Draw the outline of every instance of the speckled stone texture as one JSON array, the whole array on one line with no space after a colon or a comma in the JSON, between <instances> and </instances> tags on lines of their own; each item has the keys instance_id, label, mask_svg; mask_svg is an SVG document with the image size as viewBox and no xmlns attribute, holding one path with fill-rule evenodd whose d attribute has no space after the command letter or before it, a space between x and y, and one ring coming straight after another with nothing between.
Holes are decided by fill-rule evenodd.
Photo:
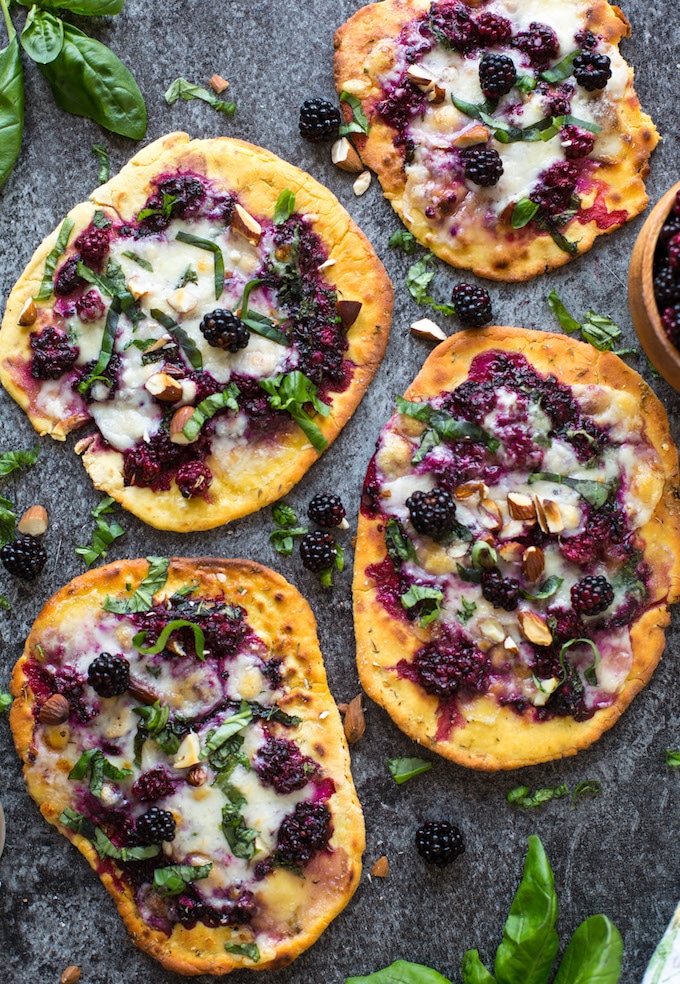
<instances>
[{"instance_id":1,"label":"speckled stone texture","mask_svg":"<svg viewBox=\"0 0 680 984\"><path fill-rule=\"evenodd\" d=\"M350 975L367 974L401 957L428 964L459 983L462 953L476 946L489 967L522 869L528 834L540 834L556 874L562 945L583 918L600 911L614 919L625 940L624 984L637 984L680 895L680 774L665 765L665 747L680 745L678 637L676 616L660 668L619 724L590 749L568 760L509 774L481 775L437 759L431 772L397 788L386 771L385 759L419 752L380 709L367 700L367 735L352 749L353 769L367 824L366 873L382 853L390 858L390 874L384 881L364 875L354 900L318 941L289 968L268 975L271 984L340 984ZM149 140L177 128L199 137L228 134L261 144L313 174L337 194L381 254L397 290L394 323L386 358L369 393L337 441L287 499L302 514L313 493L329 488L343 495L352 529L342 536L349 563L332 591L323 589L295 558L282 558L269 546L270 510L211 532L180 536L155 531L117 509L125 533L108 557L179 554L248 557L273 567L303 590L315 612L332 691L339 702L358 694L351 615L351 546L361 482L381 425L431 348L409 335L408 324L427 313L414 304L403 285L410 260L386 245L398 222L375 182L363 198L353 196L350 177L332 168L328 147L306 144L297 134L298 106L309 96L332 98L333 30L362 5L359 0L206 0L202 3L128 0L121 15L86 26L125 58L141 85L149 111ZM7 844L0 863L0 956L4 981L55 983L66 966L79 965L84 984L129 984L180 981L130 944L113 903L82 857L42 819L26 792L5 716L0 721L0 795L7 817ZM26 60L27 115L24 146L16 171L0 195L0 298L4 299L40 240L96 185L97 167L90 145L103 142L110 148L114 171L138 148L56 108L38 70ZM49 508L48 565L36 584L28 586L0 571L0 591L11 600L12 612L0 612L0 688L5 689L29 627L47 597L84 568L73 547L90 539L92 509L100 500L73 451L74 437L62 445L44 437L37 465L25 475L3 481L0 491L22 511L37 501ZM545 300L552 286L577 316L591 307L612 317L623 329L625 344L638 347L626 303L627 266L640 218L561 270L526 285L490 285L496 323L557 330ZM677 179L680 16L673 1L621 0L635 33L621 48L636 70L638 94L665 137L653 157L649 191L653 202ZM428 869L412 845L417 824L428 818L449 818L465 832L466 852L447 870ZM203 85L215 71L229 78L238 113L231 120L199 102L165 105L162 92L178 74ZM506 792L515 785L574 785L588 778L602 783L601 795L573 806L565 798L529 812L506 804ZM34 446L38 440L20 410L4 393L0 397L0 450ZM679 395L649 373L645 357L633 361L663 400L677 431ZM432 292L443 301L461 276L439 263ZM234 984L253 979L247 971L233 974ZM458 328L453 319L444 319L448 333Z\"/></svg>"}]
</instances>

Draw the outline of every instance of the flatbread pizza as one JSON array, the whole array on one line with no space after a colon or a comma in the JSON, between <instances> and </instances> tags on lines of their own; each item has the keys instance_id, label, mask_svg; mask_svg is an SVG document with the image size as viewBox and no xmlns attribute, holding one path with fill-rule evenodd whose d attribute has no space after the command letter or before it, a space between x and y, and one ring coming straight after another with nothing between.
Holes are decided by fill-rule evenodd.
<instances>
[{"instance_id":1,"label":"flatbread pizza","mask_svg":"<svg viewBox=\"0 0 680 984\"><path fill-rule=\"evenodd\" d=\"M355 558L354 597L358 663L362 685L406 733L426 747L462 765L485 770L510 769L575 754L611 727L652 675L662 653L670 605L680 597L680 515L677 454L662 405L639 375L614 355L561 335L506 326L459 333L435 348L381 433L365 482Z\"/></svg>"},{"instance_id":2,"label":"flatbread pizza","mask_svg":"<svg viewBox=\"0 0 680 984\"><path fill-rule=\"evenodd\" d=\"M36 252L9 297L0 335L0 379L40 433L62 440L70 431L88 424L95 426L76 447L94 484L153 527L177 531L212 528L259 509L287 492L317 459L352 414L384 355L390 324L393 288L372 248L334 196L312 178L263 149L229 138L190 141L186 134L174 132L143 149L87 202L76 206Z\"/></svg>"},{"instance_id":3,"label":"flatbread pizza","mask_svg":"<svg viewBox=\"0 0 680 984\"><path fill-rule=\"evenodd\" d=\"M72 841L90 863L113 898L134 943L174 972L190 975L282 967L311 945L350 899L359 881L364 843L363 819L350 774L349 755L337 708L329 692L311 610L299 593L275 572L246 560L152 558L111 564L79 576L49 600L35 622L13 675L10 723L30 793L46 819Z\"/></svg>"},{"instance_id":4,"label":"flatbread pizza","mask_svg":"<svg viewBox=\"0 0 680 984\"><path fill-rule=\"evenodd\" d=\"M619 8L603 0L386 0L363 7L337 31L335 74L338 91L361 101L371 131L353 135L365 163L377 173L386 196L415 238L448 263L494 280L522 281L563 264L589 249L598 235L609 233L640 212L648 202L643 182L658 135L650 118L642 112L632 84L633 73L619 53L618 42L630 33L630 25Z\"/></svg>"}]
</instances>

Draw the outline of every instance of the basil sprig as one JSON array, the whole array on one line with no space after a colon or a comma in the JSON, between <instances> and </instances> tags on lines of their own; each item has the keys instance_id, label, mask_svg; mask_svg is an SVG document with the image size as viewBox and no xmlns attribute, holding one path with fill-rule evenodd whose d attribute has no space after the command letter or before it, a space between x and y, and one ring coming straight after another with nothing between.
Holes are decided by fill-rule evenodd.
<instances>
[{"instance_id":1,"label":"basil sprig","mask_svg":"<svg viewBox=\"0 0 680 984\"><path fill-rule=\"evenodd\" d=\"M587 342L600 351L606 351L613 350L615 342L621 338L621 330L609 317L599 315L590 308L579 323L570 313L553 288L549 294L547 299L550 309L557 319L564 331L570 334L576 331L580 331L583 340Z\"/></svg>"},{"instance_id":2,"label":"basil sprig","mask_svg":"<svg viewBox=\"0 0 680 984\"><path fill-rule=\"evenodd\" d=\"M433 762L416 757L402 757L402 758L387 759L387 767L389 772L396 784L400 785L418 775L429 771L433 766Z\"/></svg>"},{"instance_id":3,"label":"basil sprig","mask_svg":"<svg viewBox=\"0 0 680 984\"><path fill-rule=\"evenodd\" d=\"M596 508L603 506L607 501L611 492L611 487L608 483L591 480L577 479L551 472L531 472L527 479L527 484L534 484L539 481L546 481L566 485L578 493L583 499Z\"/></svg>"},{"instance_id":4,"label":"basil sprig","mask_svg":"<svg viewBox=\"0 0 680 984\"><path fill-rule=\"evenodd\" d=\"M125 531L116 520L110 523L101 517L109 514L113 511L115 500L108 495L90 512L96 525L91 538L91 546L75 546L75 553L80 556L88 567L100 558L106 558L108 549L113 542L124 535Z\"/></svg>"},{"instance_id":5,"label":"basil sprig","mask_svg":"<svg viewBox=\"0 0 680 984\"><path fill-rule=\"evenodd\" d=\"M143 645L148 630L143 630L135 634L132 640L133 647L143 655L156 655L163 651L172 633L182 628L189 628L193 631L195 643L196 654L199 660L204 660L205 635L202 628L196 624L186 619L176 619L166 623L155 644L145 649Z\"/></svg>"},{"instance_id":6,"label":"basil sprig","mask_svg":"<svg viewBox=\"0 0 680 984\"><path fill-rule=\"evenodd\" d=\"M200 249L213 253L214 257L214 274L215 296L218 301L224 289L224 257L221 249L214 241L195 236L185 232L181 231L176 234L176 240L189 245L192 245Z\"/></svg>"},{"instance_id":7,"label":"basil sprig","mask_svg":"<svg viewBox=\"0 0 680 984\"><path fill-rule=\"evenodd\" d=\"M185 330L169 316L155 308L150 311L151 317L155 319L161 326L173 336L183 351L193 368L198 371L201 371L203 367L202 357L200 351Z\"/></svg>"},{"instance_id":8,"label":"basil sprig","mask_svg":"<svg viewBox=\"0 0 680 984\"><path fill-rule=\"evenodd\" d=\"M270 407L275 410L285 411L293 418L303 431L316 451L320 453L327 447L327 440L304 408L305 404L311 404L322 417L328 417L331 411L330 407L318 398L316 385L298 369L286 374L281 373L274 377L259 379L259 386L269 394Z\"/></svg>"},{"instance_id":9,"label":"basil sprig","mask_svg":"<svg viewBox=\"0 0 680 984\"><path fill-rule=\"evenodd\" d=\"M172 105L180 99L185 101L200 100L228 116L233 116L236 109L236 103L220 99L216 93L194 84L183 78L179 77L172 82L164 94L164 99L168 105Z\"/></svg>"},{"instance_id":10,"label":"basil sprig","mask_svg":"<svg viewBox=\"0 0 680 984\"><path fill-rule=\"evenodd\" d=\"M170 865L162 868L158 868L154 871L153 888L161 894L166 895L178 895L185 891L188 884L195 881L205 879L213 868L212 861L202 865L195 866L191 865Z\"/></svg>"},{"instance_id":11,"label":"basil sprig","mask_svg":"<svg viewBox=\"0 0 680 984\"><path fill-rule=\"evenodd\" d=\"M34 299L40 301L48 300L53 292L53 276L58 262L67 247L70 236L75 223L67 216L63 221L58 233L55 243L45 260L42 282L39 290ZM0 85L2 80L0 77Z\"/></svg>"},{"instance_id":12,"label":"basil sprig","mask_svg":"<svg viewBox=\"0 0 680 984\"><path fill-rule=\"evenodd\" d=\"M132 774L132 770L125 768L118 768L106 758L99 749L89 749L82 754L71 770L68 776L69 780L81 780L89 774L89 789L97 797L101 796L104 778L109 778L119 781Z\"/></svg>"},{"instance_id":13,"label":"basil sprig","mask_svg":"<svg viewBox=\"0 0 680 984\"><path fill-rule=\"evenodd\" d=\"M10 17L6 0L0 0L0 4L9 38L8 45L0 51L0 156L0 188L5 183L20 153L22 140L24 117L24 95L23 74L19 44L14 26Z\"/></svg>"},{"instance_id":14,"label":"basil sprig","mask_svg":"<svg viewBox=\"0 0 680 984\"><path fill-rule=\"evenodd\" d=\"M183 428L183 434L190 441L194 441L198 436L204 424L222 409L229 409L236 412L238 408L237 398L240 392L237 385L231 382L223 391L210 395L200 402Z\"/></svg>"},{"instance_id":15,"label":"basil sprig","mask_svg":"<svg viewBox=\"0 0 680 984\"><path fill-rule=\"evenodd\" d=\"M149 568L147 574L131 597L126 599L114 598L107 596L102 606L104 610L118 614L139 613L149 611L153 606L153 596L164 587L167 579L169 560L163 557L149 555L146 559L149 564Z\"/></svg>"},{"instance_id":16,"label":"basil sprig","mask_svg":"<svg viewBox=\"0 0 680 984\"><path fill-rule=\"evenodd\" d=\"M240 319L250 331L267 338L282 345L289 346L291 343L270 318L258 312L250 311L248 307L250 294L255 287L262 283L262 279L254 279L245 284L242 298L238 306Z\"/></svg>"}]
</instances>

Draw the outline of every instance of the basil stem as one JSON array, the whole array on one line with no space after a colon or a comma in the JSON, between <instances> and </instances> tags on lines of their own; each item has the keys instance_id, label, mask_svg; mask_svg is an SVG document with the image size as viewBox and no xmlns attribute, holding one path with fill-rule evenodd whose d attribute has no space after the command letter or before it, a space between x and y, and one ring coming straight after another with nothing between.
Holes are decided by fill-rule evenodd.
<instances>
[{"instance_id":1,"label":"basil stem","mask_svg":"<svg viewBox=\"0 0 680 984\"><path fill-rule=\"evenodd\" d=\"M184 352L188 360L194 369L200 371L203 367L202 357L200 351L184 329L170 317L158 309L151 309L150 313L153 318L174 337Z\"/></svg>"},{"instance_id":2,"label":"basil stem","mask_svg":"<svg viewBox=\"0 0 680 984\"><path fill-rule=\"evenodd\" d=\"M196 654L199 660L204 660L204 653L205 635L200 626L186 619L177 619L169 622L165 625L156 642L153 646L145 649L142 645L147 634L147 629L135 634L132 641L134 648L143 655L156 655L164 650L171 634L181 628L188 627L193 631L194 635Z\"/></svg>"},{"instance_id":3,"label":"basil stem","mask_svg":"<svg viewBox=\"0 0 680 984\"><path fill-rule=\"evenodd\" d=\"M74 222L67 216L63 221L53 248L49 253L45 261L43 277L39 291L34 300L40 301L49 299L53 292L53 276L59 259L63 254L66 248L71 233L74 227Z\"/></svg>"},{"instance_id":4,"label":"basil stem","mask_svg":"<svg viewBox=\"0 0 680 984\"><path fill-rule=\"evenodd\" d=\"M6 0L0 0L0 4L9 36L8 46L0 51L0 188L5 183L20 153L24 118L24 96L23 75L18 38L8 11Z\"/></svg>"},{"instance_id":5,"label":"basil stem","mask_svg":"<svg viewBox=\"0 0 680 984\"><path fill-rule=\"evenodd\" d=\"M101 347L97 362L88 377L80 382L77 387L79 393L85 394L93 383L99 380L104 382L109 387L112 381L102 376L110 361L113 350L117 329L120 310L120 302L118 298L114 297L107 313Z\"/></svg>"},{"instance_id":6,"label":"basil stem","mask_svg":"<svg viewBox=\"0 0 680 984\"><path fill-rule=\"evenodd\" d=\"M224 289L224 260L222 250L215 242L180 231L176 236L176 240L196 247L214 253L214 273L215 295L218 301Z\"/></svg>"}]
</instances>

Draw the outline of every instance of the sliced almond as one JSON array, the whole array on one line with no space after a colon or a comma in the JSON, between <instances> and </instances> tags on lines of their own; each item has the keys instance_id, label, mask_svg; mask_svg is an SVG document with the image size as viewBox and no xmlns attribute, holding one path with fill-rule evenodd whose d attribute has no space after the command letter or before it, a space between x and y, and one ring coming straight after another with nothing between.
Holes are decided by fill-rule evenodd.
<instances>
[{"instance_id":1,"label":"sliced almond","mask_svg":"<svg viewBox=\"0 0 680 984\"><path fill-rule=\"evenodd\" d=\"M139 276L134 275L129 278L127 286L134 299L138 300L144 296L149 292L147 287L144 284L143 278Z\"/></svg>"},{"instance_id":2,"label":"sliced almond","mask_svg":"<svg viewBox=\"0 0 680 984\"><path fill-rule=\"evenodd\" d=\"M410 329L411 334L417 337L436 342L444 341L447 337L443 330L435 322L427 318L423 318L411 324Z\"/></svg>"},{"instance_id":3,"label":"sliced almond","mask_svg":"<svg viewBox=\"0 0 680 984\"><path fill-rule=\"evenodd\" d=\"M174 311L180 314L186 314L192 312L196 307L198 303L198 297L196 293L184 287L177 289L167 297L167 303Z\"/></svg>"},{"instance_id":4,"label":"sliced almond","mask_svg":"<svg viewBox=\"0 0 680 984\"><path fill-rule=\"evenodd\" d=\"M545 559L543 550L537 546L530 546L524 552L522 556L522 571L526 579L532 583L536 582L543 572L545 565Z\"/></svg>"},{"instance_id":5,"label":"sliced almond","mask_svg":"<svg viewBox=\"0 0 680 984\"><path fill-rule=\"evenodd\" d=\"M378 878L386 878L389 872L389 862L387 857L383 855L375 862L371 869L371 875Z\"/></svg>"},{"instance_id":6,"label":"sliced almond","mask_svg":"<svg viewBox=\"0 0 680 984\"><path fill-rule=\"evenodd\" d=\"M262 233L262 228L255 218L248 213L238 202L234 208L232 216L231 228L246 239L250 243L255 246L259 245Z\"/></svg>"},{"instance_id":7,"label":"sliced almond","mask_svg":"<svg viewBox=\"0 0 680 984\"><path fill-rule=\"evenodd\" d=\"M52 725L61 724L68 720L70 713L70 705L68 699L59 692L50 696L41 707L38 716L39 721L44 724Z\"/></svg>"},{"instance_id":8,"label":"sliced almond","mask_svg":"<svg viewBox=\"0 0 680 984\"><path fill-rule=\"evenodd\" d=\"M41 536L46 532L48 525L48 515L44 507L40 505L33 505L23 515L18 524L18 532L32 536Z\"/></svg>"},{"instance_id":9,"label":"sliced almond","mask_svg":"<svg viewBox=\"0 0 680 984\"><path fill-rule=\"evenodd\" d=\"M430 103L435 104L443 103L446 98L446 89L436 83L435 83L431 89L427 93L427 98Z\"/></svg>"},{"instance_id":10,"label":"sliced almond","mask_svg":"<svg viewBox=\"0 0 680 984\"><path fill-rule=\"evenodd\" d=\"M145 354L148 353L160 350L173 342L172 336L165 334L155 340L145 350Z\"/></svg>"},{"instance_id":11,"label":"sliced almond","mask_svg":"<svg viewBox=\"0 0 680 984\"><path fill-rule=\"evenodd\" d=\"M160 699L160 695L149 688L140 681L130 677L128 688L131 695L137 700L146 705L151 705Z\"/></svg>"},{"instance_id":12,"label":"sliced almond","mask_svg":"<svg viewBox=\"0 0 680 984\"><path fill-rule=\"evenodd\" d=\"M507 635L503 642L503 647L506 652L510 654L515 655L519 652L519 649L516 642L512 637Z\"/></svg>"},{"instance_id":13,"label":"sliced almond","mask_svg":"<svg viewBox=\"0 0 680 984\"><path fill-rule=\"evenodd\" d=\"M208 83L211 89L218 95L224 92L229 87L230 83L220 75L216 73L210 78Z\"/></svg>"},{"instance_id":14,"label":"sliced almond","mask_svg":"<svg viewBox=\"0 0 680 984\"><path fill-rule=\"evenodd\" d=\"M23 306L18 318L18 324L21 326L29 326L34 324L37 319L37 307L33 298L32 297L27 299Z\"/></svg>"},{"instance_id":15,"label":"sliced almond","mask_svg":"<svg viewBox=\"0 0 680 984\"><path fill-rule=\"evenodd\" d=\"M482 499L487 497L488 488L484 482L480 481L470 481L457 486L454 492L454 496L459 499L466 499L478 494Z\"/></svg>"},{"instance_id":16,"label":"sliced almond","mask_svg":"<svg viewBox=\"0 0 680 984\"><path fill-rule=\"evenodd\" d=\"M174 757L173 766L176 770L191 767L200 763L200 738L196 732L190 732L182 741Z\"/></svg>"},{"instance_id":17,"label":"sliced almond","mask_svg":"<svg viewBox=\"0 0 680 984\"><path fill-rule=\"evenodd\" d=\"M164 402L174 403L183 397L183 390L182 383L171 376L164 372L154 373L154 374L148 378L144 384L144 388L153 396Z\"/></svg>"},{"instance_id":18,"label":"sliced almond","mask_svg":"<svg viewBox=\"0 0 680 984\"><path fill-rule=\"evenodd\" d=\"M525 549L524 545L516 541L510 540L499 545L497 549L500 556L507 563L520 563Z\"/></svg>"},{"instance_id":19,"label":"sliced almond","mask_svg":"<svg viewBox=\"0 0 680 984\"><path fill-rule=\"evenodd\" d=\"M452 138L451 144L458 149L463 149L487 142L490 136L490 132L488 128L480 124L468 128L462 131Z\"/></svg>"},{"instance_id":20,"label":"sliced almond","mask_svg":"<svg viewBox=\"0 0 680 984\"><path fill-rule=\"evenodd\" d=\"M341 137L333 145L331 149L331 155L332 163L342 170L351 173L359 173L363 171L363 165L357 152L349 140L345 137Z\"/></svg>"},{"instance_id":21,"label":"sliced almond","mask_svg":"<svg viewBox=\"0 0 680 984\"><path fill-rule=\"evenodd\" d=\"M506 633L503 627L499 621L493 618L487 618L479 621L479 630L484 637L494 643L499 643L504 641Z\"/></svg>"},{"instance_id":22,"label":"sliced almond","mask_svg":"<svg viewBox=\"0 0 680 984\"><path fill-rule=\"evenodd\" d=\"M435 85L435 76L423 66L419 64L411 64L406 71L406 77L415 85L420 88L426 90Z\"/></svg>"},{"instance_id":23,"label":"sliced almond","mask_svg":"<svg viewBox=\"0 0 680 984\"><path fill-rule=\"evenodd\" d=\"M344 718L344 729L347 740L350 744L358 742L365 732L365 717L362 705L362 695L359 694L349 702Z\"/></svg>"},{"instance_id":24,"label":"sliced almond","mask_svg":"<svg viewBox=\"0 0 680 984\"><path fill-rule=\"evenodd\" d=\"M354 300L337 300L336 307L342 323L343 329L348 330L354 323L358 317L362 307L362 302Z\"/></svg>"},{"instance_id":25,"label":"sliced almond","mask_svg":"<svg viewBox=\"0 0 680 984\"><path fill-rule=\"evenodd\" d=\"M509 492L507 498L508 510L512 519L523 521L536 521L536 508L533 500L531 496L524 493L516 492Z\"/></svg>"},{"instance_id":26,"label":"sliced almond","mask_svg":"<svg viewBox=\"0 0 680 984\"><path fill-rule=\"evenodd\" d=\"M501 529L503 525L503 519L501 511L497 503L493 500L489 498L484 498L479 505L480 521L482 526L491 531L497 531Z\"/></svg>"},{"instance_id":27,"label":"sliced almond","mask_svg":"<svg viewBox=\"0 0 680 984\"><path fill-rule=\"evenodd\" d=\"M335 265L338 261L334 258L330 257L318 266L317 271L318 272L325 270Z\"/></svg>"},{"instance_id":28,"label":"sliced almond","mask_svg":"<svg viewBox=\"0 0 680 984\"><path fill-rule=\"evenodd\" d=\"M187 445L194 442L187 438L183 431L184 427L192 416L194 411L194 407L189 405L178 408L174 414L170 421L169 434L170 441L178 445Z\"/></svg>"},{"instance_id":29,"label":"sliced almond","mask_svg":"<svg viewBox=\"0 0 680 984\"><path fill-rule=\"evenodd\" d=\"M529 611L520 611L517 618L520 629L525 638L536 645L543 646L549 646L552 642L552 634L545 620L539 614Z\"/></svg>"},{"instance_id":30,"label":"sliced almond","mask_svg":"<svg viewBox=\"0 0 680 984\"><path fill-rule=\"evenodd\" d=\"M356 197L362 196L368 189L371 183L371 173L366 170L361 173L356 179L353 184L353 191Z\"/></svg>"},{"instance_id":31,"label":"sliced almond","mask_svg":"<svg viewBox=\"0 0 680 984\"><path fill-rule=\"evenodd\" d=\"M543 499L542 503L547 531L554 534L559 533L563 530L564 526L559 505L554 500L548 499Z\"/></svg>"}]
</instances>

